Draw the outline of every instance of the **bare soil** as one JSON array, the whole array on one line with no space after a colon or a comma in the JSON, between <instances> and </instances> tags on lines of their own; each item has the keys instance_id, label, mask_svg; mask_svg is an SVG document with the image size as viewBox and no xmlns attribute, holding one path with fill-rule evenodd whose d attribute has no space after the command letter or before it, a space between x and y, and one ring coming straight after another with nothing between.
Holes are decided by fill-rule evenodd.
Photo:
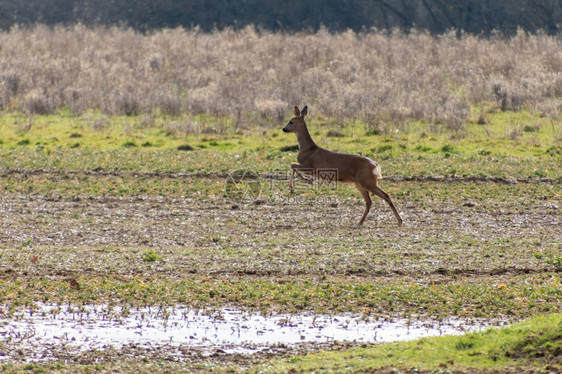
<instances>
[{"instance_id":1,"label":"bare soil","mask_svg":"<svg viewBox=\"0 0 562 374\"><path fill-rule=\"evenodd\" d=\"M487 202L453 197L456 201L396 201L406 224L399 228L385 203L377 199L365 224L357 228L356 222L363 210L363 203L357 198L340 198L336 196L309 196L283 197L274 202L240 203L227 198L200 199L146 196L86 198L56 198L28 195L2 194L0 198L0 244L3 250L3 260L0 269L5 277L32 272L34 276L63 277L92 274L128 277L140 274L147 276L161 275L177 279L195 274L267 277L339 275L369 277L410 277L437 280L455 275L475 277L552 272L553 267L532 257L534 251L559 249L562 234L560 200L528 199L521 206L508 195ZM146 264L133 257L146 248L154 248L163 258L155 264ZM47 248L55 252L71 252L65 262L55 261L45 252ZM302 264L303 259L315 258L315 263ZM38 256L30 268L30 258Z\"/></svg>"},{"instance_id":2,"label":"bare soil","mask_svg":"<svg viewBox=\"0 0 562 374\"><path fill-rule=\"evenodd\" d=\"M562 268L551 265L535 254L547 257L561 252L562 222L560 184L546 180L556 192L546 199L540 196L498 195L463 197L455 195L461 183L464 189L483 190L500 182L506 190L511 185L505 181L410 181L398 182L415 190L425 183L427 188L452 190L450 199L422 199L406 195L394 200L404 219L404 226L398 228L390 210L382 201L375 201L372 212L362 228L355 225L363 209L360 199L335 196L328 200L321 196L306 195L294 200L284 198L246 203L219 196L205 199L173 196L128 196L55 198L32 194L0 193L0 282L33 281L63 281L101 279L126 282L141 279L145 282L168 280L263 280L280 284L305 280L312 282L335 281L361 284L368 282L379 284L411 283L425 285L452 284L462 282L469 284L490 284L499 289L526 283L532 287L560 274ZM344 349L350 344L332 343L273 347L269 350L251 355L225 353L220 346L213 353L190 347L156 347L131 345L120 349L109 348L102 351L80 352L70 347L52 345L52 356L58 362L92 365L101 362L132 361L142 359L175 363L234 365L240 367L272 358L304 353L320 349ZM2 355L21 357L13 362L24 362L28 355L25 348L14 354L14 346L4 340L0 345ZM389 318L405 314L425 314L413 301L412 310L400 309L388 312ZM143 261L143 253L151 248L159 255L158 261ZM10 304L24 296L5 295L5 301ZM530 307L514 317L519 318L537 311ZM72 180L76 175L61 173L55 177ZM170 176L142 176L160 179L165 183ZM273 302L272 308L284 309Z\"/></svg>"}]
</instances>

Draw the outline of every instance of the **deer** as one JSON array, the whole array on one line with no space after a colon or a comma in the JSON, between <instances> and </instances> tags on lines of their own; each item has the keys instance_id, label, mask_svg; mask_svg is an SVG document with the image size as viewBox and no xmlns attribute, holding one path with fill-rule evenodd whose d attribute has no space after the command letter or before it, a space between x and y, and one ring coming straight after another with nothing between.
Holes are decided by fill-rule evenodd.
<instances>
[{"instance_id":1,"label":"deer","mask_svg":"<svg viewBox=\"0 0 562 374\"><path fill-rule=\"evenodd\" d=\"M379 164L367 157L330 151L317 145L312 138L307 128L305 120L308 109L306 104L301 111L298 106L294 107L294 116L282 130L286 133L295 133L298 141L298 148L297 163L291 163L291 171L289 179L289 192L294 193L294 177L295 173L306 179L301 173L316 175L318 170L334 170L336 181L346 183L354 183L364 200L366 205L362 216L358 223L358 227L362 225L371 209L372 203L370 193L382 198L391 208L398 222L398 226L402 225L403 221L389 195L377 185L382 176L381 168Z\"/></svg>"}]
</instances>

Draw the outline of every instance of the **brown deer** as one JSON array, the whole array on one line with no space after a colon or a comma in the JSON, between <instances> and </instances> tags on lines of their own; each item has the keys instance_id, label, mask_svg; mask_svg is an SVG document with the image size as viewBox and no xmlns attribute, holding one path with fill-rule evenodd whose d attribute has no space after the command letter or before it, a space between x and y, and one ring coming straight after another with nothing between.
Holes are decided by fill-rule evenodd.
<instances>
[{"instance_id":1,"label":"brown deer","mask_svg":"<svg viewBox=\"0 0 562 374\"><path fill-rule=\"evenodd\" d=\"M294 173L316 174L317 170L334 170L337 181L347 183L354 183L364 199L366 204L365 210L358 224L362 225L371 208L372 202L369 193L370 192L386 201L392 210L398 222L398 226L402 225L402 220L389 195L378 186L378 180L382 178L381 169L379 165L371 159L362 156L338 153L319 147L313 140L309 133L304 119L307 113L307 105L300 111L296 105L294 111L295 116L282 130L287 133L296 133L299 150L297 158L298 163L291 163L292 170L289 182L289 190L293 193L293 185Z\"/></svg>"}]
</instances>

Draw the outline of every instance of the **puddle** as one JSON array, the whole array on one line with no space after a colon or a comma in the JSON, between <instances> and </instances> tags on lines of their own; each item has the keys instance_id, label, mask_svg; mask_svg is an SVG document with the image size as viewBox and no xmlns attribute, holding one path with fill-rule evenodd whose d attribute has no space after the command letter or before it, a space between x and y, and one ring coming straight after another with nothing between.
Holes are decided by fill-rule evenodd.
<instances>
[{"instance_id":1,"label":"puddle","mask_svg":"<svg viewBox=\"0 0 562 374\"><path fill-rule=\"evenodd\" d=\"M66 306L41 305L36 312L19 311L13 317L0 319L0 338L2 343L15 346L19 344L40 347L59 345L72 346L80 350L102 350L109 347L120 348L127 344L170 345L205 348L221 347L227 353L251 353L279 344L342 342L379 343L417 339L423 337L458 334L483 328L484 324L476 324L453 320L438 323L398 320L391 322L369 321L353 315L300 315L282 314L265 316L227 308L208 314L180 308L158 310L149 308L123 311L119 306L110 310L105 306L70 307ZM1 353L0 358L9 358Z\"/></svg>"}]
</instances>

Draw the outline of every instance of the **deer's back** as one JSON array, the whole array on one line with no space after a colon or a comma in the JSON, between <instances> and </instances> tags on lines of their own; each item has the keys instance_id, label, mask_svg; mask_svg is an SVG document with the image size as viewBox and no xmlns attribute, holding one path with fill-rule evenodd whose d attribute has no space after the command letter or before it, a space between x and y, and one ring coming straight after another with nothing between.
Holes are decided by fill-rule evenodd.
<instances>
[{"instance_id":1,"label":"deer's back","mask_svg":"<svg viewBox=\"0 0 562 374\"><path fill-rule=\"evenodd\" d=\"M341 153L335 152L321 148L319 148L309 157L310 165L302 165L315 169L337 169L339 180L344 181L356 182L367 175L371 174L378 165L372 160L363 156Z\"/></svg>"}]
</instances>

